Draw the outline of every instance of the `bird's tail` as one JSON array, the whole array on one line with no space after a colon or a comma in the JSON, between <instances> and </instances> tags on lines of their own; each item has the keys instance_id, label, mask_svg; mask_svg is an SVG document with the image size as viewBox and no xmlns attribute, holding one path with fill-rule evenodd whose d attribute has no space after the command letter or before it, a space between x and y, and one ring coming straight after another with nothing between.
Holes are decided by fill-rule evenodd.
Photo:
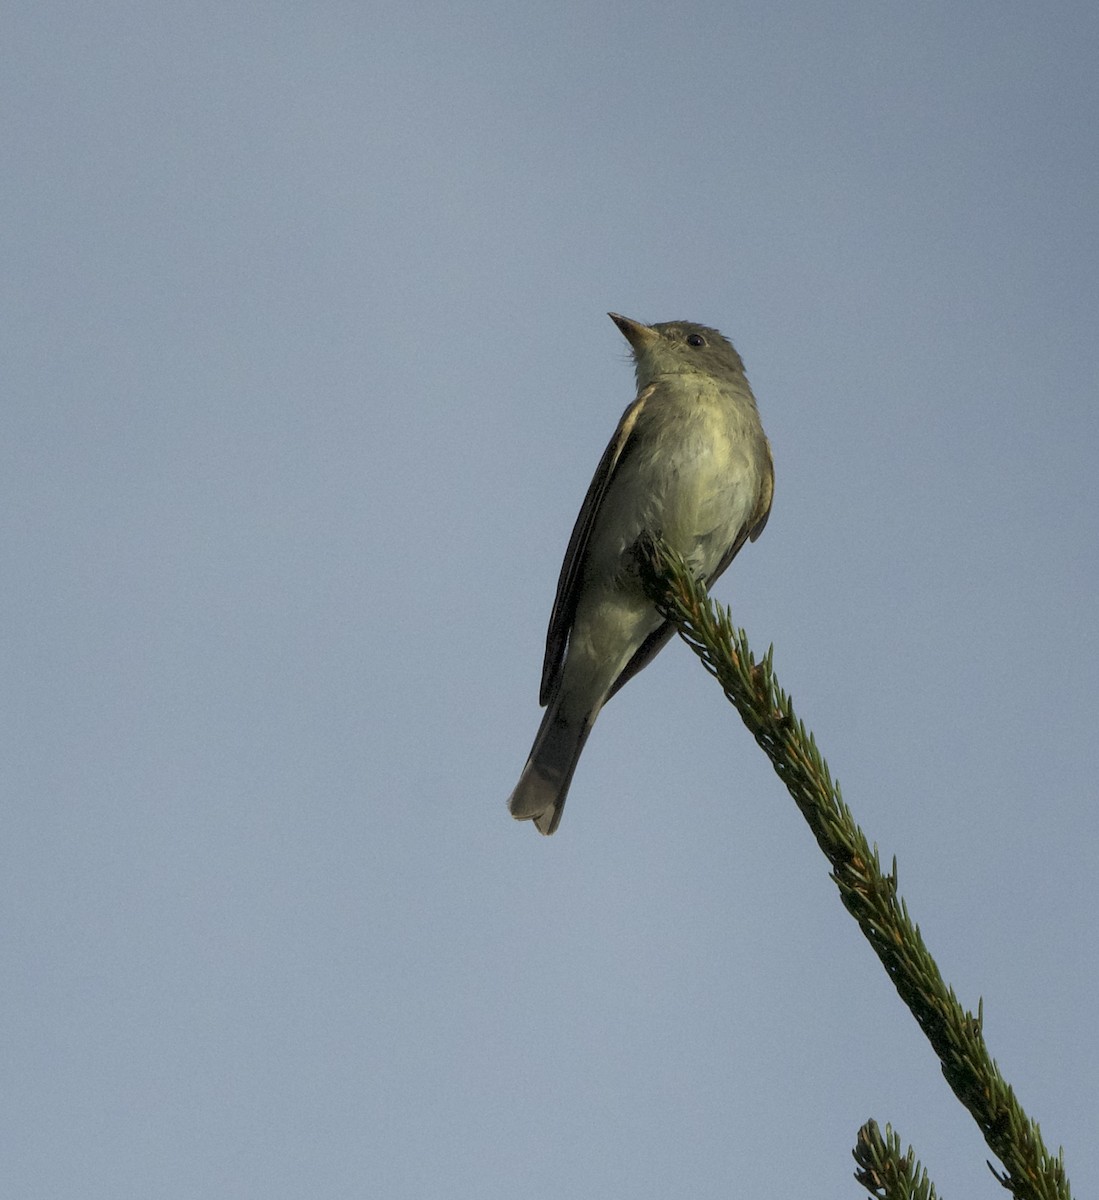
<instances>
[{"instance_id":1,"label":"bird's tail","mask_svg":"<svg viewBox=\"0 0 1099 1200\"><path fill-rule=\"evenodd\" d=\"M545 714L519 781L509 799L509 811L518 820L532 820L541 834L552 835L559 824L572 776L594 719L594 714L586 714L578 720L568 720L558 702L553 702Z\"/></svg>"}]
</instances>

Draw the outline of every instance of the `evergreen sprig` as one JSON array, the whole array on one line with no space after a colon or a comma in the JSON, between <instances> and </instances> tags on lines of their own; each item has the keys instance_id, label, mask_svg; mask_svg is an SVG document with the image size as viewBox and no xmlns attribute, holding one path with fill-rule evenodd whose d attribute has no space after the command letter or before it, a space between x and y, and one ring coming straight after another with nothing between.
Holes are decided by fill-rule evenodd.
<instances>
[{"instance_id":1,"label":"evergreen sprig","mask_svg":"<svg viewBox=\"0 0 1099 1200\"><path fill-rule=\"evenodd\" d=\"M877 1200L937 1200L937 1194L925 1171L915 1157L911 1145L902 1155L899 1136L887 1124L884 1136L875 1121L869 1120L859 1131L853 1155L859 1167L854 1177Z\"/></svg>"},{"instance_id":2,"label":"evergreen sprig","mask_svg":"<svg viewBox=\"0 0 1099 1200\"><path fill-rule=\"evenodd\" d=\"M939 1056L946 1081L980 1127L988 1145L1005 1169L992 1174L1019 1200L1071 1200L1062 1151L1054 1158L1046 1151L1037 1124L1028 1118L989 1054L984 1040L982 1003L976 1015L964 1010L940 973L898 893L896 859L887 874L882 871L876 847L872 849L848 809L811 732L795 714L789 697L776 682L773 671L773 647L757 662L742 629L734 627L729 610L718 608L684 562L661 543L649 541L637 548L641 580L652 600L719 683L791 794L829 862L844 905L855 918L895 986Z\"/></svg>"}]
</instances>

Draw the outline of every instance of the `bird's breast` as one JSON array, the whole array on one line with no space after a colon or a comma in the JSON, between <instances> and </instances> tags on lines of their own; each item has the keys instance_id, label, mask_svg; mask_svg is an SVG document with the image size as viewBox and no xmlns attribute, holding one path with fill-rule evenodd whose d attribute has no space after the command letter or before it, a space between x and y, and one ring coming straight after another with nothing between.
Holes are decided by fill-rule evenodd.
<instances>
[{"instance_id":1,"label":"bird's breast","mask_svg":"<svg viewBox=\"0 0 1099 1200\"><path fill-rule=\"evenodd\" d=\"M643 531L658 537L686 558L694 569L706 575L713 570L754 512L761 484L755 439L759 421L753 406L742 404L727 393L701 386L654 397L639 416L634 433L603 499L593 535L592 550L597 561L605 565L622 555Z\"/></svg>"}]
</instances>

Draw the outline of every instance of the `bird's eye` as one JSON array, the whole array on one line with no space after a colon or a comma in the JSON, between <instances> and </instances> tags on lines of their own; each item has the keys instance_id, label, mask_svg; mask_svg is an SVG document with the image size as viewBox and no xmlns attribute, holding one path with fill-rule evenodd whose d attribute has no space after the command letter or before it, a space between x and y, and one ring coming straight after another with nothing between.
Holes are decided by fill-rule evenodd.
<instances>
[{"instance_id":1,"label":"bird's eye","mask_svg":"<svg viewBox=\"0 0 1099 1200\"><path fill-rule=\"evenodd\" d=\"M691 333L686 338L687 344L693 347L700 347L706 344L705 339L701 334L695 333Z\"/></svg>"}]
</instances>

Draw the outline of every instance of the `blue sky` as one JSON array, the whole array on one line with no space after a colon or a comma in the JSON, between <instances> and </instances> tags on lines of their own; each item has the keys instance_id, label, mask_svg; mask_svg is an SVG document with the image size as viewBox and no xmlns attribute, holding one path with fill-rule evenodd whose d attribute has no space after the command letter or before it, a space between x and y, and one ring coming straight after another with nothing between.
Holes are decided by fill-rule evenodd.
<instances>
[{"instance_id":1,"label":"blue sky","mask_svg":"<svg viewBox=\"0 0 1099 1200\"><path fill-rule=\"evenodd\" d=\"M6 1195L28 1197L467 1197L856 1195L849 1148L867 1116L896 1125L946 1195L996 1195L982 1141L838 898L795 807L710 678L677 642L606 708L584 754L559 834L546 841L504 809L535 730L543 639L561 558L591 472L633 389L626 345L604 312L718 325L742 352L776 453L771 523L715 589L790 690L870 839L899 860L900 888L945 976L970 1008L983 995L988 1045L1083 1197L1099 1187L1096 725L1097 456L1099 17L1093 5L641 4L58 4L9 4L3 19L2 596L4 1095L0 1134Z\"/></svg>"}]
</instances>

